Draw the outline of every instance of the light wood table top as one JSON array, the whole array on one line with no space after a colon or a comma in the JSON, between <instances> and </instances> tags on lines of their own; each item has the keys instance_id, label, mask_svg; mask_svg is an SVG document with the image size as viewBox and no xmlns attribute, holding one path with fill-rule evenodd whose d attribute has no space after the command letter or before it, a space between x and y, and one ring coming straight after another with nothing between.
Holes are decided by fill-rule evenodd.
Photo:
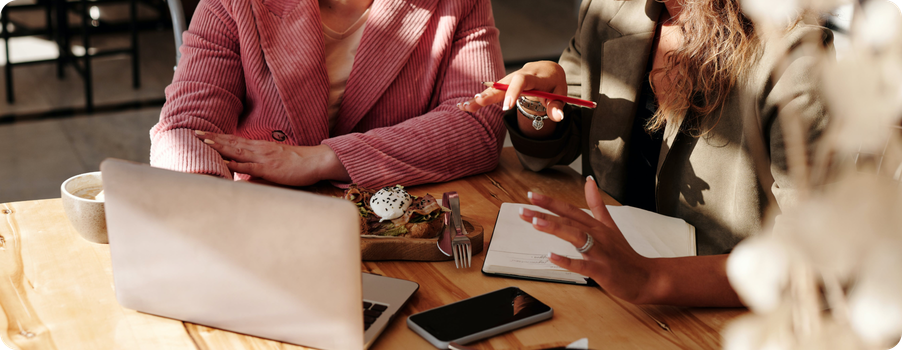
<instances>
[{"instance_id":1,"label":"light wood table top","mask_svg":"<svg viewBox=\"0 0 902 350\"><path fill-rule=\"evenodd\" d=\"M0 339L21 349L193 349L304 349L296 346L141 313L121 307L115 299L109 246L87 242L68 223L59 199L51 199L0 204L0 307L4 316L0 318ZM406 327L406 317L412 314L508 286L518 286L555 309L553 319L472 344L479 349L536 349L564 345L587 336L590 347L599 349L713 349L721 347L720 329L746 309L683 308L663 306L636 306L612 296L601 288L485 276L480 271L484 257L483 253L473 257L473 268L456 270L453 262L362 262L362 270L418 282L421 287L374 344L374 349L429 349L431 345ZM503 150L500 166L495 171L447 183L408 187L415 196L430 193L439 197L448 190L460 193L462 214L477 220L484 227L488 246L497 213L502 202L527 203L526 191L549 194L586 208L582 192L583 178L570 168L561 167L537 173L523 169L511 147ZM316 192L336 194L336 189L317 187ZM609 204L616 203L608 196Z\"/></svg>"}]
</instances>

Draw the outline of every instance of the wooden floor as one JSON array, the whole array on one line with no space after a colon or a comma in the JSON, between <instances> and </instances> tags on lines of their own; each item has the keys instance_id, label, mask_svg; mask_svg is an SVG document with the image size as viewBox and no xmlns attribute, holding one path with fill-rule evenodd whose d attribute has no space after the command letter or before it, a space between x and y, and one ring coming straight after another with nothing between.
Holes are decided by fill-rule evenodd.
<instances>
[{"instance_id":1,"label":"wooden floor","mask_svg":"<svg viewBox=\"0 0 902 350\"><path fill-rule=\"evenodd\" d=\"M0 203L24 200L59 198L59 185L66 179L80 173L98 170L99 163L108 156L143 162L149 162L149 129L158 119L160 106L83 115L45 117L47 112L84 108L83 85L73 68L69 68L65 79L57 79L54 63L14 67L14 87L17 99L12 105L5 102L5 84L0 84L0 116L18 116L13 123L0 124ZM507 68L515 69L523 61L556 57L564 49L576 26L576 1L554 0L493 0L493 7L505 60L515 63ZM163 28L140 33L141 88L131 88L130 59L126 56L115 56L96 59L94 64L95 102L98 106L119 104L135 101L162 100L164 88L171 82L175 51L171 29ZM34 47L48 47L39 39L19 43L11 48L12 61L16 63L16 55ZM98 47L119 47L127 44L126 37L113 35L94 40Z\"/></svg>"}]
</instances>

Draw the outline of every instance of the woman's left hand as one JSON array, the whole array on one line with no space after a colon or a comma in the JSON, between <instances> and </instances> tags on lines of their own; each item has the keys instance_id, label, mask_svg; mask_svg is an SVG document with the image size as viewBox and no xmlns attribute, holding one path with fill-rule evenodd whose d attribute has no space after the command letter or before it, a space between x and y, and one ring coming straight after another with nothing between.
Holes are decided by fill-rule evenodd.
<instances>
[{"instance_id":1,"label":"woman's left hand","mask_svg":"<svg viewBox=\"0 0 902 350\"><path fill-rule=\"evenodd\" d=\"M544 195L532 193L530 197L532 203L550 211L558 216L551 215L526 209L520 215L521 219L532 223L537 230L551 234L563 239L580 248L586 244L589 235L595 241L588 250L582 254L583 260L572 259L552 253L549 260L565 269L591 278L607 291L618 297L634 303L648 303L655 297L648 294L653 290L654 260L640 255L631 247L612 219L599 193L594 179L590 178L585 185L585 197L594 217L572 205Z\"/></svg>"},{"instance_id":2,"label":"woman's left hand","mask_svg":"<svg viewBox=\"0 0 902 350\"><path fill-rule=\"evenodd\" d=\"M251 140L233 135L196 131L197 137L220 154L226 160L228 168L232 171L249 175L279 184L293 186L306 186L314 184L322 180L333 180L349 182L350 176L333 151L327 145L309 146L295 146L266 141Z\"/></svg>"}]
</instances>

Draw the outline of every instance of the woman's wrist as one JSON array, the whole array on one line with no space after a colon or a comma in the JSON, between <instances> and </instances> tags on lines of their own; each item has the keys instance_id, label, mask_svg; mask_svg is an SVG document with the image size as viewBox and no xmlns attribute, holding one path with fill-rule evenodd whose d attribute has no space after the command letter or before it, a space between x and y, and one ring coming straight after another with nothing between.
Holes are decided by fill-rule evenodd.
<instances>
[{"instance_id":1,"label":"woman's wrist","mask_svg":"<svg viewBox=\"0 0 902 350\"><path fill-rule=\"evenodd\" d=\"M519 129L524 136L534 139L545 139L549 137L554 133L557 123L546 117L547 112L537 100L529 99L521 96L522 102L518 99L516 103L517 115L517 124Z\"/></svg>"},{"instance_id":2,"label":"woman's wrist","mask_svg":"<svg viewBox=\"0 0 902 350\"><path fill-rule=\"evenodd\" d=\"M344 182L350 182L351 179L347 170L341 162L336 153L327 145L322 144L314 147L316 150L318 166L318 177L322 180L330 180Z\"/></svg>"},{"instance_id":3,"label":"woman's wrist","mask_svg":"<svg viewBox=\"0 0 902 350\"><path fill-rule=\"evenodd\" d=\"M671 293L672 287L672 281L666 270L667 266L665 262L669 259L651 258L642 258L646 260L646 269L647 273L646 280L641 289L636 299L632 302L636 304L659 304Z\"/></svg>"},{"instance_id":4,"label":"woman's wrist","mask_svg":"<svg viewBox=\"0 0 902 350\"><path fill-rule=\"evenodd\" d=\"M644 270L648 272L646 281L643 289L633 302L637 304L652 304L683 305L717 307L739 307L743 305L729 283L726 274L726 260L729 255L715 255L649 259Z\"/></svg>"}]
</instances>

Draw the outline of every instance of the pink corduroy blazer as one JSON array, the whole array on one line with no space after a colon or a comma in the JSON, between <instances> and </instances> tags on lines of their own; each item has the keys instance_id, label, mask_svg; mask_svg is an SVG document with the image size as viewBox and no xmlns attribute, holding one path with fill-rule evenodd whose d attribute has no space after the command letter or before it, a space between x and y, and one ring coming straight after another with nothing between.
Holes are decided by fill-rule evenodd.
<instances>
[{"instance_id":1,"label":"pink corduroy blazer","mask_svg":"<svg viewBox=\"0 0 902 350\"><path fill-rule=\"evenodd\" d=\"M294 145L329 145L357 183L368 188L397 184L409 185L446 181L491 170L497 165L504 132L500 109L494 105L474 114L459 111L456 106L484 89L480 82L497 80L504 75L499 43L489 0L374 0L346 87L334 133L330 135L327 112L329 82L324 63L323 32L316 0L201 0L183 40L182 56L171 85L165 91L167 100L158 123L151 129L151 165L175 170L232 177L219 154L196 138L193 130L202 130Z\"/></svg>"}]
</instances>

